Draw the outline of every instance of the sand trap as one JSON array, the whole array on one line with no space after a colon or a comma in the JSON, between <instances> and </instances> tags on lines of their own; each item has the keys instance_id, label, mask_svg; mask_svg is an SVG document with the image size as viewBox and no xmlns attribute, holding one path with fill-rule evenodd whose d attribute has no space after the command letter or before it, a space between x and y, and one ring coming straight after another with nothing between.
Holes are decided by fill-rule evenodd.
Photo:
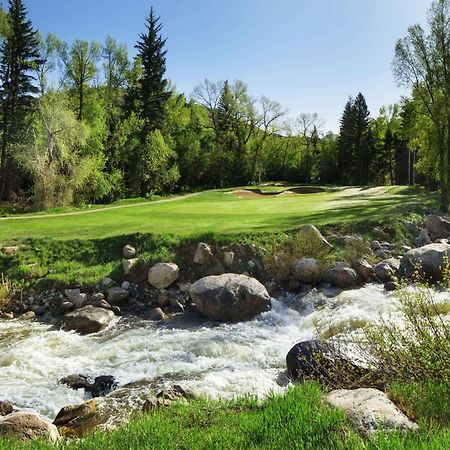
<instances>
[{"instance_id":1,"label":"sand trap","mask_svg":"<svg viewBox=\"0 0 450 450\"><path fill-rule=\"evenodd\" d=\"M299 194L299 195L310 194L325 192L325 188L315 187L304 187L300 186L287 189L283 191L275 192L265 192L260 189L256 188L252 189L243 189L237 190L229 192L241 198L254 198L273 197L282 195Z\"/></svg>"}]
</instances>

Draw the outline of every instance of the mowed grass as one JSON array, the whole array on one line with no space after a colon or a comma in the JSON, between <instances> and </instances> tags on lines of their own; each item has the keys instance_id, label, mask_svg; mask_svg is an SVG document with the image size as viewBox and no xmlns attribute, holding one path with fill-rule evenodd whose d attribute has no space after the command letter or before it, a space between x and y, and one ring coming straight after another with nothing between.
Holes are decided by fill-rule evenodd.
<instances>
[{"instance_id":1,"label":"mowed grass","mask_svg":"<svg viewBox=\"0 0 450 450\"><path fill-rule=\"evenodd\" d=\"M204 449L276 449L344 450L383 449L389 450L418 449L429 450L450 448L450 435L446 429L436 427L432 430L423 425L419 433L399 434L395 433L388 435L381 433L371 438L363 437L356 432L348 422L343 412L327 407L322 400L323 393L317 384L313 383L298 386L287 391L284 396L274 396L261 403L252 398L245 398L232 401L209 401L205 399L195 400L187 404L176 404L168 408L155 410L146 415L137 416L132 422L123 428L109 433L97 433L86 438L55 445L39 442L23 443L0 440L0 450L48 450L58 448L66 450L122 450L179 449L191 450Z\"/></svg>"},{"instance_id":2,"label":"mowed grass","mask_svg":"<svg viewBox=\"0 0 450 450\"><path fill-rule=\"evenodd\" d=\"M29 238L84 239L100 238L137 233L170 234L181 236L197 236L209 233L220 235L224 234L278 232L297 228L303 224L310 223L317 225L336 225L358 221L382 220L407 208L418 209L433 202L434 198L425 192L400 187L363 190L349 189L312 194L289 194L278 196L239 196L232 192L217 191L202 193L196 196L171 202L138 205L121 209L98 211L85 214L62 216L50 215L40 218L23 218L0 220L0 243L4 244Z\"/></svg>"}]
</instances>

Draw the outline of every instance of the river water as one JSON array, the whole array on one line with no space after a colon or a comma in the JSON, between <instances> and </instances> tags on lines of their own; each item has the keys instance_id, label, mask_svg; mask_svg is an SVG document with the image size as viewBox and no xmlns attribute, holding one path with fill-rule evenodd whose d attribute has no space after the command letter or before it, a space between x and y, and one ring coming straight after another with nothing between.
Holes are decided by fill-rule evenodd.
<instances>
[{"instance_id":1,"label":"river water","mask_svg":"<svg viewBox=\"0 0 450 450\"><path fill-rule=\"evenodd\" d=\"M219 325L197 319L179 318L163 325L140 319L122 318L105 331L88 337L62 331L38 322L0 321L0 400L7 400L20 409L32 409L53 420L61 407L86 400L84 390L74 391L56 383L58 379L69 374L78 373L94 376L105 374L114 375L121 384L142 379L159 379L161 387L176 384L213 398L250 394L261 396L284 389L276 380L285 367L285 357L290 348L299 341L311 339L330 330L350 334L365 324L379 320L380 315L384 317L398 313L399 302L395 294L387 294L381 286L369 285L361 289L344 292L332 299L314 292L301 299L290 294L273 301L273 309L249 322Z\"/></svg>"}]
</instances>

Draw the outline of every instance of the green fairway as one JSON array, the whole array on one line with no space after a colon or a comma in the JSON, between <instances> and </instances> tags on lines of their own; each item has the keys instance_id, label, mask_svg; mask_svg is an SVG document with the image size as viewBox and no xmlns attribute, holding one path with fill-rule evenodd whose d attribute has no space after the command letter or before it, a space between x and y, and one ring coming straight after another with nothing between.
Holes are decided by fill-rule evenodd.
<instances>
[{"instance_id":1,"label":"green fairway","mask_svg":"<svg viewBox=\"0 0 450 450\"><path fill-rule=\"evenodd\" d=\"M429 195L396 186L395 188L349 189L304 195L294 194L285 194L278 196L261 196L240 194L233 191L222 191L206 192L193 197L167 202L149 204L64 216L50 215L40 218L27 218L0 220L0 241L4 242L34 237L68 239L99 238L124 234L140 233L175 234L187 236L205 233L228 234L243 232L269 232L292 229L306 223L312 223L318 225L337 224L359 220L377 220L400 211L405 207L424 206L432 201Z\"/></svg>"}]
</instances>

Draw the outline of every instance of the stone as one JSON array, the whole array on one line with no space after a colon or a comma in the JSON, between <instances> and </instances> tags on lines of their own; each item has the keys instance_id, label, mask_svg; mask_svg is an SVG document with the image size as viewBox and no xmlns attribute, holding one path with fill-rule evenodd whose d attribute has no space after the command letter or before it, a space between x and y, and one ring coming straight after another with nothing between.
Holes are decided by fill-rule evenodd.
<instances>
[{"instance_id":1,"label":"stone","mask_svg":"<svg viewBox=\"0 0 450 450\"><path fill-rule=\"evenodd\" d=\"M329 282L332 286L337 287L343 289L348 289L353 288L357 286L359 281L358 276L354 269L349 265L345 263L338 263L326 273L324 279Z\"/></svg>"},{"instance_id":2,"label":"stone","mask_svg":"<svg viewBox=\"0 0 450 450\"><path fill-rule=\"evenodd\" d=\"M98 292L92 295L92 299L95 301L102 300L106 297L104 295L102 292Z\"/></svg>"},{"instance_id":3,"label":"stone","mask_svg":"<svg viewBox=\"0 0 450 450\"><path fill-rule=\"evenodd\" d=\"M47 306L45 305L38 305L40 306L35 306L32 310L36 317L40 317L44 315L46 315L45 314L47 310Z\"/></svg>"},{"instance_id":4,"label":"stone","mask_svg":"<svg viewBox=\"0 0 450 450\"><path fill-rule=\"evenodd\" d=\"M223 261L225 266L229 268L232 268L234 264L235 254L234 252L230 251L225 251L223 255Z\"/></svg>"},{"instance_id":5,"label":"stone","mask_svg":"<svg viewBox=\"0 0 450 450\"><path fill-rule=\"evenodd\" d=\"M101 308L96 307L89 305L65 315L63 319L63 325L65 329L77 331L81 334L89 334L98 332L104 329L112 322L116 315L111 311Z\"/></svg>"},{"instance_id":6,"label":"stone","mask_svg":"<svg viewBox=\"0 0 450 450\"><path fill-rule=\"evenodd\" d=\"M323 236L317 228L314 225L308 224L302 226L298 231L299 234L301 234L303 239L305 239L312 248L316 248L322 250L328 250L332 248L332 246Z\"/></svg>"},{"instance_id":7,"label":"stone","mask_svg":"<svg viewBox=\"0 0 450 450\"><path fill-rule=\"evenodd\" d=\"M6 416L0 418L0 435L22 440L42 439L54 442L58 441L60 437L56 426L45 420L35 413L25 412L14 412Z\"/></svg>"},{"instance_id":8,"label":"stone","mask_svg":"<svg viewBox=\"0 0 450 450\"><path fill-rule=\"evenodd\" d=\"M413 241L414 246L417 247L422 247L426 245L432 244L432 241L428 229L424 228L420 232L419 236Z\"/></svg>"},{"instance_id":9,"label":"stone","mask_svg":"<svg viewBox=\"0 0 450 450\"><path fill-rule=\"evenodd\" d=\"M381 249L381 245L379 241L375 240L371 242L371 248L373 251L377 251L377 250Z\"/></svg>"},{"instance_id":10,"label":"stone","mask_svg":"<svg viewBox=\"0 0 450 450\"><path fill-rule=\"evenodd\" d=\"M113 286L114 285L114 281L110 278L108 277L104 277L106 278L103 278L101 283L104 288L109 288Z\"/></svg>"},{"instance_id":11,"label":"stone","mask_svg":"<svg viewBox=\"0 0 450 450\"><path fill-rule=\"evenodd\" d=\"M176 264L172 263L158 263L151 267L148 274L148 280L149 284L158 289L166 289L176 281L179 277L180 272L179 268Z\"/></svg>"},{"instance_id":12,"label":"stone","mask_svg":"<svg viewBox=\"0 0 450 450\"><path fill-rule=\"evenodd\" d=\"M385 283L393 280L396 276L396 274L400 266L400 262L397 259L391 258L380 262L374 268L375 276L380 282Z\"/></svg>"},{"instance_id":13,"label":"stone","mask_svg":"<svg viewBox=\"0 0 450 450\"><path fill-rule=\"evenodd\" d=\"M420 233L420 229L419 228L415 223L409 221L405 221L404 220L403 225L406 231L412 235L417 235Z\"/></svg>"},{"instance_id":14,"label":"stone","mask_svg":"<svg viewBox=\"0 0 450 450\"><path fill-rule=\"evenodd\" d=\"M92 306L100 308L105 308L103 309L111 310L111 306L106 300L102 299L98 300L97 300L92 303Z\"/></svg>"},{"instance_id":15,"label":"stone","mask_svg":"<svg viewBox=\"0 0 450 450\"><path fill-rule=\"evenodd\" d=\"M93 398L102 397L107 395L118 387L118 383L113 376L109 375L103 375L95 378L94 383L89 386L88 392L91 392Z\"/></svg>"},{"instance_id":16,"label":"stone","mask_svg":"<svg viewBox=\"0 0 450 450\"><path fill-rule=\"evenodd\" d=\"M417 270L420 277L424 276L427 281L441 281L443 277L443 269L446 263L449 263L450 259L450 244L439 243L441 244L432 244L411 250L405 254L401 261L399 273L407 278L412 278Z\"/></svg>"},{"instance_id":17,"label":"stone","mask_svg":"<svg viewBox=\"0 0 450 450\"><path fill-rule=\"evenodd\" d=\"M133 259L137 252L136 251L136 250L132 245L128 244L123 249L123 258L128 259Z\"/></svg>"},{"instance_id":18,"label":"stone","mask_svg":"<svg viewBox=\"0 0 450 450\"><path fill-rule=\"evenodd\" d=\"M159 392L155 397L150 398L145 401L142 410L145 413L157 408L170 406L173 402L179 402L186 403L188 399L192 398L192 394L185 391L180 385L176 385L172 387Z\"/></svg>"},{"instance_id":19,"label":"stone","mask_svg":"<svg viewBox=\"0 0 450 450\"><path fill-rule=\"evenodd\" d=\"M73 374L62 378L58 380L58 384L63 384L74 390L83 389L88 390L91 385L91 380L86 376L79 374Z\"/></svg>"},{"instance_id":20,"label":"stone","mask_svg":"<svg viewBox=\"0 0 450 450\"><path fill-rule=\"evenodd\" d=\"M376 389L367 388L369 389L360 388L355 390L336 390L331 392L325 396L327 403L336 408L344 410L348 419L359 432L366 435L372 435L378 431L388 432L397 431L418 431L418 426L405 416L384 393Z\"/></svg>"},{"instance_id":21,"label":"stone","mask_svg":"<svg viewBox=\"0 0 450 450\"><path fill-rule=\"evenodd\" d=\"M13 320L14 318L14 314L11 312L3 312L5 313L0 313L0 319L7 320Z\"/></svg>"},{"instance_id":22,"label":"stone","mask_svg":"<svg viewBox=\"0 0 450 450\"><path fill-rule=\"evenodd\" d=\"M66 301L61 303L61 309L63 313L65 313L73 311L75 308L75 306L70 302Z\"/></svg>"},{"instance_id":23,"label":"stone","mask_svg":"<svg viewBox=\"0 0 450 450\"><path fill-rule=\"evenodd\" d=\"M377 250L375 253L377 257L382 259L384 260L389 258L392 257L392 252L389 250L381 248L382 249Z\"/></svg>"},{"instance_id":24,"label":"stone","mask_svg":"<svg viewBox=\"0 0 450 450\"><path fill-rule=\"evenodd\" d=\"M329 385L342 385L347 387L357 383L370 372L367 369L361 368L347 358L336 346L331 343L317 340L299 342L289 351L286 357L287 372L291 379L300 381L313 380L319 381Z\"/></svg>"},{"instance_id":25,"label":"stone","mask_svg":"<svg viewBox=\"0 0 450 450\"><path fill-rule=\"evenodd\" d=\"M9 415L9 414L13 413L14 410L13 405L8 402L0 401L0 417L3 416Z\"/></svg>"},{"instance_id":26,"label":"stone","mask_svg":"<svg viewBox=\"0 0 450 450\"><path fill-rule=\"evenodd\" d=\"M17 253L19 251L19 247L17 246L6 246L1 249L2 253L9 256L9 255L13 255Z\"/></svg>"},{"instance_id":27,"label":"stone","mask_svg":"<svg viewBox=\"0 0 450 450\"><path fill-rule=\"evenodd\" d=\"M354 261L353 260L352 267L354 271L355 269L355 271L361 280L365 282L370 279L374 275L374 271L373 267L367 260L363 259L358 259Z\"/></svg>"},{"instance_id":28,"label":"stone","mask_svg":"<svg viewBox=\"0 0 450 450\"><path fill-rule=\"evenodd\" d=\"M222 322L235 322L249 320L261 313L271 310L271 299L265 287L257 280L248 276L236 274L222 274L224 275L204 277L193 284L189 293L199 312L211 320Z\"/></svg>"},{"instance_id":29,"label":"stone","mask_svg":"<svg viewBox=\"0 0 450 450\"><path fill-rule=\"evenodd\" d=\"M391 292L395 291L399 289L399 284L393 281L389 281L391 282L387 282L384 287L387 292Z\"/></svg>"},{"instance_id":30,"label":"stone","mask_svg":"<svg viewBox=\"0 0 450 450\"><path fill-rule=\"evenodd\" d=\"M30 320L36 317L36 314L32 311L28 311L21 315L20 318L22 320Z\"/></svg>"},{"instance_id":31,"label":"stone","mask_svg":"<svg viewBox=\"0 0 450 450\"><path fill-rule=\"evenodd\" d=\"M443 238L447 238L450 237L450 222L444 218L435 214L430 214L432 215L427 216L424 222L425 229L428 229L432 241Z\"/></svg>"},{"instance_id":32,"label":"stone","mask_svg":"<svg viewBox=\"0 0 450 450\"><path fill-rule=\"evenodd\" d=\"M121 287L113 287L109 289L108 288L107 293L108 303L111 305L120 305L124 303L128 298L129 296L129 292L125 289Z\"/></svg>"},{"instance_id":33,"label":"stone","mask_svg":"<svg viewBox=\"0 0 450 450\"><path fill-rule=\"evenodd\" d=\"M297 281L304 284L312 285L316 283L321 280L322 274L322 268L320 263L317 259L311 258L304 258L295 260L292 267L292 274Z\"/></svg>"},{"instance_id":34,"label":"stone","mask_svg":"<svg viewBox=\"0 0 450 450\"><path fill-rule=\"evenodd\" d=\"M135 258L133 259L124 259L122 263L123 270L125 275L129 275L131 273L133 268L137 266L138 260L139 259Z\"/></svg>"},{"instance_id":35,"label":"stone","mask_svg":"<svg viewBox=\"0 0 450 450\"><path fill-rule=\"evenodd\" d=\"M184 312L184 308L182 304L177 300L172 300L170 301L170 305L169 312L172 314L182 313Z\"/></svg>"},{"instance_id":36,"label":"stone","mask_svg":"<svg viewBox=\"0 0 450 450\"><path fill-rule=\"evenodd\" d=\"M191 283L180 283L178 287L179 287L180 292L184 293L188 293L190 291L191 287Z\"/></svg>"},{"instance_id":37,"label":"stone","mask_svg":"<svg viewBox=\"0 0 450 450\"><path fill-rule=\"evenodd\" d=\"M153 321L161 321L166 320L169 318L168 317L163 311L161 308L154 308L150 310L150 319Z\"/></svg>"},{"instance_id":38,"label":"stone","mask_svg":"<svg viewBox=\"0 0 450 450\"><path fill-rule=\"evenodd\" d=\"M88 298L87 294L83 293L81 293L80 289L66 289L64 292L66 297L75 307L76 308L80 308L85 305L88 299Z\"/></svg>"},{"instance_id":39,"label":"stone","mask_svg":"<svg viewBox=\"0 0 450 450\"><path fill-rule=\"evenodd\" d=\"M197 246L193 261L196 264L203 265L209 262L213 257L214 256L210 247L207 243L199 242Z\"/></svg>"},{"instance_id":40,"label":"stone","mask_svg":"<svg viewBox=\"0 0 450 450\"><path fill-rule=\"evenodd\" d=\"M103 415L99 407L98 399L92 399L80 405L70 405L61 409L57 415L53 423L58 429L59 432L62 436L71 438L78 437L84 437L96 429L98 425L107 420Z\"/></svg>"},{"instance_id":41,"label":"stone","mask_svg":"<svg viewBox=\"0 0 450 450\"><path fill-rule=\"evenodd\" d=\"M129 281L124 281L121 286L121 288L125 290L129 290L131 285Z\"/></svg>"}]
</instances>

